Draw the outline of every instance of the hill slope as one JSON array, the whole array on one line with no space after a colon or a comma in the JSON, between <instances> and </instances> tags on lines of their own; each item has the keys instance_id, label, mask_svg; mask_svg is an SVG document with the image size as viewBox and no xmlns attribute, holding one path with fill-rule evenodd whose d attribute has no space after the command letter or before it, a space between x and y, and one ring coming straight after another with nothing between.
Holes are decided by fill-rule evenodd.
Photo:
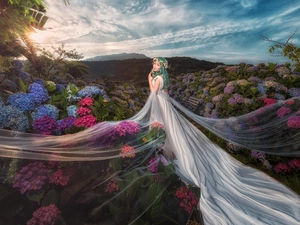
<instances>
[{"instance_id":1,"label":"hill slope","mask_svg":"<svg viewBox=\"0 0 300 225\"><path fill-rule=\"evenodd\" d=\"M123 81L125 82L146 80L148 74L152 68L152 61L149 57L144 59L132 59L120 60L98 61L80 61L89 66L89 75L85 78L93 80L102 77L107 78L111 80ZM187 73L198 72L204 70L209 70L216 67L218 65L225 65L222 63L216 62L216 63L203 60L198 60L193 58L187 57L173 57L169 58L165 58L168 60L170 68L168 70L170 76L174 76L183 73Z\"/></svg>"}]
</instances>

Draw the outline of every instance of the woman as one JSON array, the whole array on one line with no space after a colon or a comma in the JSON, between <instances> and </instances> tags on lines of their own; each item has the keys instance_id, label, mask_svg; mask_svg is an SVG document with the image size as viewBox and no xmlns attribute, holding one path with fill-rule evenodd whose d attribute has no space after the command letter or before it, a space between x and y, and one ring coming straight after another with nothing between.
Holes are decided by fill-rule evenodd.
<instances>
[{"instance_id":1,"label":"woman","mask_svg":"<svg viewBox=\"0 0 300 225\"><path fill-rule=\"evenodd\" d=\"M298 195L277 181L257 170L246 166L234 159L222 149L213 143L194 126L182 116L178 112L173 106L172 103L182 111L189 113L186 109L168 97L166 90L169 81L166 70L168 63L164 58L153 58L153 70L148 76L149 84L151 92L150 98L155 104L155 110L152 114L153 119L160 121L164 124L167 138L164 148L164 154L171 158L176 167L178 175L184 180L195 185L201 189L201 195L199 207L203 214L204 224L210 224L214 225L219 224L279 224L300 224L300 199ZM195 120L202 125L208 127L209 123L205 123L201 120ZM211 125L211 130L214 130Z\"/></svg>"}]
</instances>

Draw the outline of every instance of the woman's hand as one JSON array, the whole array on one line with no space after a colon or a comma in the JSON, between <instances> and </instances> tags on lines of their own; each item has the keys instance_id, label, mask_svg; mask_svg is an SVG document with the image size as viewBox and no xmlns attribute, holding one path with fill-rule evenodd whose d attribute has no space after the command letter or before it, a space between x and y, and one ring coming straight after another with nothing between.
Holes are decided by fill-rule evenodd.
<instances>
[{"instance_id":1,"label":"woman's hand","mask_svg":"<svg viewBox=\"0 0 300 225\"><path fill-rule=\"evenodd\" d=\"M152 73L151 71L148 75L148 79L149 81L152 80Z\"/></svg>"}]
</instances>

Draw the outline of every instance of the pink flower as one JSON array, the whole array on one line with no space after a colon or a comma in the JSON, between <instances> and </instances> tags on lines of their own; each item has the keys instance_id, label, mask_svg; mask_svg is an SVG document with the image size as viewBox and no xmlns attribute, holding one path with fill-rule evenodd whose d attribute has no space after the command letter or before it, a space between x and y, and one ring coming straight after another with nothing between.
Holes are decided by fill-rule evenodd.
<instances>
[{"instance_id":1,"label":"pink flower","mask_svg":"<svg viewBox=\"0 0 300 225\"><path fill-rule=\"evenodd\" d=\"M264 101L265 105L268 105L276 103L278 101L275 99L269 98L265 98Z\"/></svg>"},{"instance_id":2,"label":"pink flower","mask_svg":"<svg viewBox=\"0 0 300 225\"><path fill-rule=\"evenodd\" d=\"M46 179L48 178L48 171L45 165L41 162L35 161L37 162L30 163L26 166L24 166L14 178L14 182L13 187L15 188L19 188L21 193L22 194L23 194L27 191L32 190L40 190L44 184Z\"/></svg>"},{"instance_id":3,"label":"pink flower","mask_svg":"<svg viewBox=\"0 0 300 225\"><path fill-rule=\"evenodd\" d=\"M90 97L86 97L86 98L81 99L78 104L80 107L88 107L89 109L90 105L91 107L94 101L94 99Z\"/></svg>"},{"instance_id":4,"label":"pink flower","mask_svg":"<svg viewBox=\"0 0 300 225\"><path fill-rule=\"evenodd\" d=\"M289 128L300 128L300 116L296 115L298 116L291 116L288 118L287 125Z\"/></svg>"},{"instance_id":5,"label":"pink flower","mask_svg":"<svg viewBox=\"0 0 300 225\"><path fill-rule=\"evenodd\" d=\"M164 129L164 125L158 122L153 122L153 124L152 122L150 126L153 128Z\"/></svg>"},{"instance_id":6,"label":"pink flower","mask_svg":"<svg viewBox=\"0 0 300 225\"><path fill-rule=\"evenodd\" d=\"M120 136L125 136L127 133L131 135L135 135L140 131L140 127L139 124L133 121L125 121L127 120L120 122L115 128L114 130L115 134L119 135Z\"/></svg>"},{"instance_id":7,"label":"pink flower","mask_svg":"<svg viewBox=\"0 0 300 225\"><path fill-rule=\"evenodd\" d=\"M286 107L283 107L277 110L277 116L281 118L288 114L289 114L293 111L291 109Z\"/></svg>"},{"instance_id":8,"label":"pink flower","mask_svg":"<svg viewBox=\"0 0 300 225\"><path fill-rule=\"evenodd\" d=\"M300 170L300 160L296 159L294 159L290 161L289 160L289 164L288 162L289 167L296 170Z\"/></svg>"},{"instance_id":9,"label":"pink flower","mask_svg":"<svg viewBox=\"0 0 300 225\"><path fill-rule=\"evenodd\" d=\"M55 224L61 213L57 206L53 204L48 205L50 206L43 206L36 210L33 214L32 218L28 221L27 221L26 225L55 225Z\"/></svg>"},{"instance_id":10,"label":"pink flower","mask_svg":"<svg viewBox=\"0 0 300 225\"><path fill-rule=\"evenodd\" d=\"M68 183L72 174L71 170L66 170L68 169L62 170L63 169L59 169L51 175L49 179L49 183L55 184L57 185L66 186Z\"/></svg>"},{"instance_id":11,"label":"pink flower","mask_svg":"<svg viewBox=\"0 0 300 225\"><path fill-rule=\"evenodd\" d=\"M286 103L286 104L291 105L293 105L295 103L293 99L289 99L291 100L287 100Z\"/></svg>"},{"instance_id":12,"label":"pink flower","mask_svg":"<svg viewBox=\"0 0 300 225\"><path fill-rule=\"evenodd\" d=\"M111 193L115 192L119 190L118 184L116 182L114 178L112 178L108 184L107 184L105 192L107 193Z\"/></svg>"},{"instance_id":13,"label":"pink flower","mask_svg":"<svg viewBox=\"0 0 300 225\"><path fill-rule=\"evenodd\" d=\"M195 206L197 205L199 200L195 193L190 190L187 186L184 186L177 189L175 195L177 198L181 199L180 206L184 208L184 210L188 212L190 214Z\"/></svg>"},{"instance_id":14,"label":"pink flower","mask_svg":"<svg viewBox=\"0 0 300 225\"><path fill-rule=\"evenodd\" d=\"M284 173L289 172L291 171L290 167L285 163L281 162L279 163L274 167L274 171L277 173Z\"/></svg>"},{"instance_id":15,"label":"pink flower","mask_svg":"<svg viewBox=\"0 0 300 225\"><path fill-rule=\"evenodd\" d=\"M78 108L77 112L79 116L83 116L88 115L92 112L91 109L85 107L81 107L79 108Z\"/></svg>"},{"instance_id":16,"label":"pink flower","mask_svg":"<svg viewBox=\"0 0 300 225\"><path fill-rule=\"evenodd\" d=\"M80 127L90 127L94 126L97 122L95 117L91 115L88 115L84 116L80 118L77 119L74 123L75 126Z\"/></svg>"},{"instance_id":17,"label":"pink flower","mask_svg":"<svg viewBox=\"0 0 300 225\"><path fill-rule=\"evenodd\" d=\"M154 157L150 159L148 169L153 173L157 173L158 171L158 165L159 159L156 159L156 157Z\"/></svg>"},{"instance_id":18,"label":"pink flower","mask_svg":"<svg viewBox=\"0 0 300 225\"><path fill-rule=\"evenodd\" d=\"M134 158L135 156L135 149L132 147L128 145L124 145L122 148L120 155L123 157L121 158Z\"/></svg>"}]
</instances>

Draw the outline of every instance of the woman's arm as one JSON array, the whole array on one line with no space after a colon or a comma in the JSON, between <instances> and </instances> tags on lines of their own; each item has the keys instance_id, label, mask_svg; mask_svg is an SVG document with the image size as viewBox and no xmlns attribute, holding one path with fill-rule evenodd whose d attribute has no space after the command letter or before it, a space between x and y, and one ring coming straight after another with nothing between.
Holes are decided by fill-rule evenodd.
<instances>
[{"instance_id":1,"label":"woman's arm","mask_svg":"<svg viewBox=\"0 0 300 225\"><path fill-rule=\"evenodd\" d=\"M151 92L153 91L157 94L158 91L160 86L160 81L159 79L155 79L154 85L152 85L152 73L150 72L148 76L149 87Z\"/></svg>"}]
</instances>

